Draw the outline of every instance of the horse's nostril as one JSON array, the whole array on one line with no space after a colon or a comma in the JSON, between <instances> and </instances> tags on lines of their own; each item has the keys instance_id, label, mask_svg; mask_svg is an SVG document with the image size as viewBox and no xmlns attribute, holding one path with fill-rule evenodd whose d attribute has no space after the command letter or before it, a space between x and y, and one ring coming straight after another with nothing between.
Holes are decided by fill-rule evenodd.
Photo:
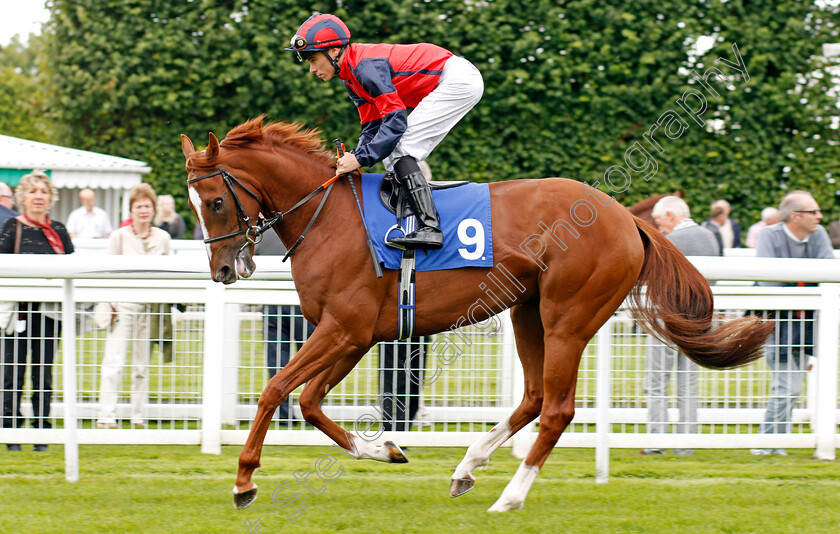
<instances>
[{"instance_id":1,"label":"horse's nostril","mask_svg":"<svg viewBox=\"0 0 840 534\"><path fill-rule=\"evenodd\" d=\"M222 266L217 272L217 280L219 281L223 281L227 279L230 273L230 267L228 266Z\"/></svg>"}]
</instances>

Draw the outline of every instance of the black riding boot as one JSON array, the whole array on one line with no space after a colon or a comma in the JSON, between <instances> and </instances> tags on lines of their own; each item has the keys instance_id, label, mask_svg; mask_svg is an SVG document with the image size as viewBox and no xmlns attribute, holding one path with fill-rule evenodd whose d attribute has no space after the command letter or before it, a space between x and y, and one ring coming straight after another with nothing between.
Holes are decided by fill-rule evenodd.
<instances>
[{"instance_id":1,"label":"black riding boot","mask_svg":"<svg viewBox=\"0 0 840 534\"><path fill-rule=\"evenodd\" d=\"M433 202L430 188L417 163L413 157L408 156L400 159L396 162L394 168L399 182L408 189L410 202L416 217L418 229L403 237L396 237L389 240L388 244L400 248L407 248L440 249L443 245L443 234L440 228L439 216Z\"/></svg>"}]
</instances>

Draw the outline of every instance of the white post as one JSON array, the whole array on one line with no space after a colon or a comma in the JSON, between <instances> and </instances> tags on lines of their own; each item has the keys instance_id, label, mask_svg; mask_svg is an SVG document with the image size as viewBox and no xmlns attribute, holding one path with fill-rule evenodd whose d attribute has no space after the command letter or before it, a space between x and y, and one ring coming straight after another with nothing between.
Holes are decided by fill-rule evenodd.
<instances>
[{"instance_id":1,"label":"white post","mask_svg":"<svg viewBox=\"0 0 840 534\"><path fill-rule=\"evenodd\" d=\"M815 457L819 459L835 460L836 454L838 385L837 381L838 369L838 345L840 338L840 283L825 283L820 285L822 292L822 300L819 312L818 334L816 344L819 348L818 357L817 393L816 444Z\"/></svg>"},{"instance_id":2,"label":"white post","mask_svg":"<svg viewBox=\"0 0 840 534\"><path fill-rule=\"evenodd\" d=\"M221 413L223 376L224 372L223 366L225 293L223 284L208 282L206 297L204 324L204 333L203 370L204 376L202 396L202 437L201 452L209 454L221 454Z\"/></svg>"},{"instance_id":3,"label":"white post","mask_svg":"<svg viewBox=\"0 0 840 534\"><path fill-rule=\"evenodd\" d=\"M76 397L76 335L74 287L72 278L64 278L63 283L62 317L63 377L64 421L65 437L65 477L68 482L75 482L79 480L79 458L77 428Z\"/></svg>"},{"instance_id":4,"label":"white post","mask_svg":"<svg viewBox=\"0 0 840 534\"><path fill-rule=\"evenodd\" d=\"M510 310L508 309L497 315L501 323L502 359L501 365L502 371L502 382L501 386L502 390L501 394L504 399L509 399L511 404L511 409L515 409L517 405L514 396L514 368L518 359L515 344L515 336L512 323L510 316Z\"/></svg>"},{"instance_id":5,"label":"white post","mask_svg":"<svg viewBox=\"0 0 840 534\"><path fill-rule=\"evenodd\" d=\"M595 450L596 460L596 470L595 483L606 483L609 479L609 440L610 424L608 412L611 404L611 349L612 333L615 321L612 317L601 327L597 335L596 378L596 446Z\"/></svg>"},{"instance_id":6,"label":"white post","mask_svg":"<svg viewBox=\"0 0 840 534\"><path fill-rule=\"evenodd\" d=\"M239 386L239 376L238 371L240 363L241 304L226 304L223 308L221 314L225 318L224 325L224 349L221 354L219 366L222 370L222 386L219 391L221 415L221 423L227 425L235 425L237 421L237 413ZM264 375L264 380L267 380L267 371Z\"/></svg>"}]
</instances>

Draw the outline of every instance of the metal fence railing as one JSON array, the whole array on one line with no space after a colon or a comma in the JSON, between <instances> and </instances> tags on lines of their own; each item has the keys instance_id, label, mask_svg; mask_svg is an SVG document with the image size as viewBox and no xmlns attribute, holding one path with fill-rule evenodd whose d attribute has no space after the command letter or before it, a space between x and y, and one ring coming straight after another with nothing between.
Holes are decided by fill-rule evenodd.
<instances>
[{"instance_id":1,"label":"metal fence railing","mask_svg":"<svg viewBox=\"0 0 840 534\"><path fill-rule=\"evenodd\" d=\"M62 331L39 335L58 344L55 360L41 362L53 372L51 388L33 369L32 360L4 348L4 374L24 373L24 382L3 385L3 400L15 402L7 427L0 430L0 443L64 443L68 459L68 480L78 476L77 444L194 444L213 454L224 444L243 444L268 375L268 350L273 338L270 323L295 323L297 296L286 265L271 257L257 257L259 276L226 287L209 281L206 258L195 255L164 257L95 256L80 253L63 257L0 255L0 292L3 301L56 303L62 314ZM783 279L791 273L806 281L825 281L816 287L754 287L748 283L714 285L716 307L721 315L734 317L758 310L793 310L806 312L797 327L814 329L813 339L797 342L814 357L789 373L802 379L803 393L789 400L795 403L790 424L777 434L760 433L774 377L766 359L729 371L676 370L663 399L666 420L663 433L650 432L650 355L658 346L622 310L612 317L586 349L580 364L575 418L557 445L597 447L599 477L608 473L604 451L612 447L663 448L814 448L818 457L833 458L838 445L838 349L840 314L840 282L821 260L767 260L744 267L757 259L692 259L707 276L727 280ZM331 390L323 405L325 413L343 427L406 445L467 446L510 413L523 395L523 383L508 316L504 312L491 328L465 327L458 332L460 354L443 353L443 333L423 340L426 352L413 390L386 344L375 345L346 379ZM295 402L287 418L275 418L266 440L270 444L328 444L328 437L302 422ZM134 327L108 331L97 325L96 303L128 303ZM696 380L696 415L681 417L675 386L681 375ZM107 369L116 350L124 359L114 382L115 405L109 413ZM515 454L524 454L534 438L538 420L511 440ZM291 334L291 354L303 339L302 333ZM51 406L48 415L41 406L51 389ZM782 342L776 336L767 341L770 352ZM410 417L410 402L420 408ZM678 432L686 423L693 432Z\"/></svg>"}]
</instances>

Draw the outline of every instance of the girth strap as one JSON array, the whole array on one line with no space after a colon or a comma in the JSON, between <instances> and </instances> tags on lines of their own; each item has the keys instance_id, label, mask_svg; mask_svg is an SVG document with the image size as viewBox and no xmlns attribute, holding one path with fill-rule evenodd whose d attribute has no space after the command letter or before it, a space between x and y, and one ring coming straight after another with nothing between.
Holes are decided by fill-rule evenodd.
<instances>
[{"instance_id":1,"label":"girth strap","mask_svg":"<svg viewBox=\"0 0 840 534\"><path fill-rule=\"evenodd\" d=\"M404 340L413 337L415 322L415 249L408 249L403 251L399 274L398 297L398 340Z\"/></svg>"}]
</instances>

